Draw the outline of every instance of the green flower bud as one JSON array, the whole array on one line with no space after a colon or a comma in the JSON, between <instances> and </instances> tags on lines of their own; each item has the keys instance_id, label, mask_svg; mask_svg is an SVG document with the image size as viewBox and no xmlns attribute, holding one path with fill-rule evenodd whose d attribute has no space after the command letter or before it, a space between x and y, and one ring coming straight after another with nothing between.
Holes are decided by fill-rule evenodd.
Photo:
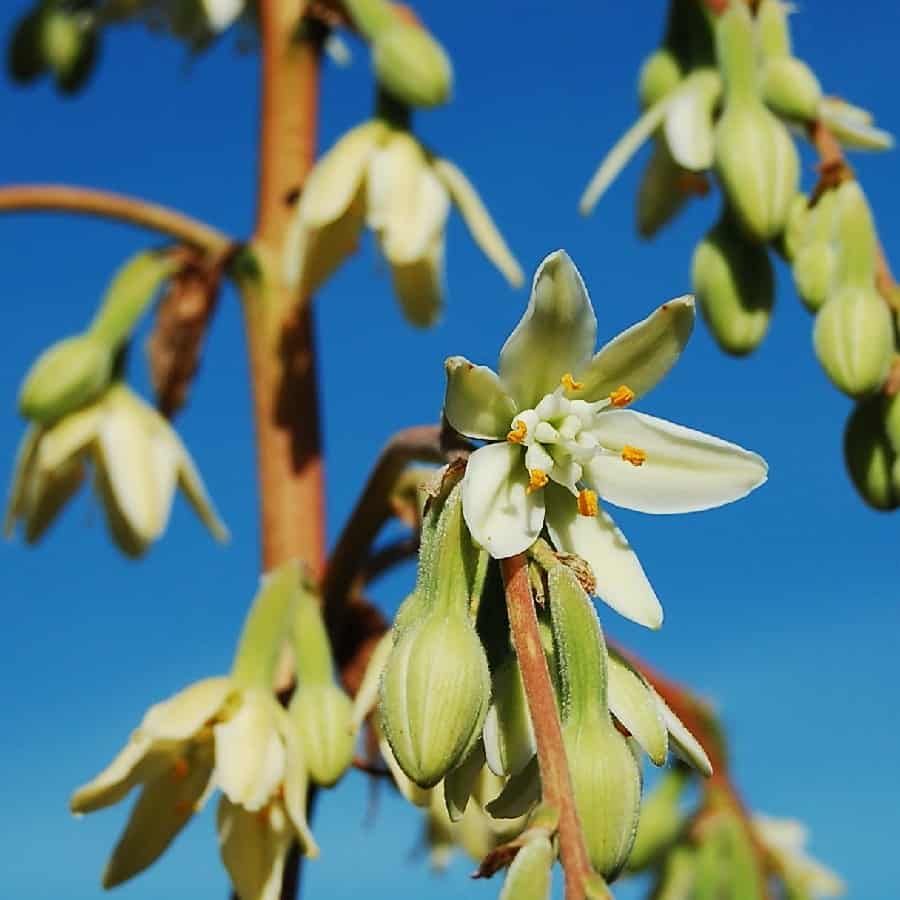
<instances>
[{"instance_id":1,"label":"green flower bud","mask_svg":"<svg viewBox=\"0 0 900 900\"><path fill-rule=\"evenodd\" d=\"M752 21L746 5L733 3L716 24L717 52L725 86L725 108L716 128L716 168L724 190L744 229L759 241L769 241L784 229L791 201L798 190L799 160L793 141L785 127L763 104L760 98L756 75L756 61Z\"/></svg>"},{"instance_id":2,"label":"green flower bud","mask_svg":"<svg viewBox=\"0 0 900 900\"><path fill-rule=\"evenodd\" d=\"M689 193L685 191L683 179L690 177L702 177L687 172L676 163L665 140L657 139L653 143L653 151L648 161L639 188L637 203L637 226L639 234L645 238L651 238L681 210L689 198Z\"/></svg>"},{"instance_id":3,"label":"green flower bud","mask_svg":"<svg viewBox=\"0 0 900 900\"><path fill-rule=\"evenodd\" d=\"M500 900L550 900L551 872L556 857L548 836L539 835L529 841L519 850L510 866L500 894Z\"/></svg>"},{"instance_id":4,"label":"green flower bud","mask_svg":"<svg viewBox=\"0 0 900 900\"><path fill-rule=\"evenodd\" d=\"M704 821L697 858L695 892L690 896L703 900L722 897L737 898L741 900L763 900L767 895L753 845L746 825L732 809L726 808Z\"/></svg>"},{"instance_id":5,"label":"green flower bud","mask_svg":"<svg viewBox=\"0 0 900 900\"><path fill-rule=\"evenodd\" d=\"M853 397L858 397L876 390L884 383L894 351L893 324L890 311L873 285L869 288L849 286L837 289L828 299L816 316L813 337L816 354L828 377L838 389Z\"/></svg>"},{"instance_id":6,"label":"green flower bud","mask_svg":"<svg viewBox=\"0 0 900 900\"><path fill-rule=\"evenodd\" d=\"M480 735L490 698L490 676L483 647L465 615L432 615L400 633L386 665L381 688L381 712L383 728L398 763L407 776L422 787L431 787L465 758Z\"/></svg>"},{"instance_id":7,"label":"green flower bud","mask_svg":"<svg viewBox=\"0 0 900 900\"><path fill-rule=\"evenodd\" d=\"M393 25L381 31L373 43L373 62L377 78L382 87L395 98L406 105L414 107L434 107L446 103L450 98L453 74L451 62L440 44L422 27L408 23L395 16Z\"/></svg>"},{"instance_id":8,"label":"green flower bud","mask_svg":"<svg viewBox=\"0 0 900 900\"><path fill-rule=\"evenodd\" d=\"M485 722L484 730L485 750L489 767L497 775L514 775L521 771L534 756L536 749L535 740L520 670L515 655L510 655L494 670L492 680L492 700Z\"/></svg>"},{"instance_id":9,"label":"green flower bud","mask_svg":"<svg viewBox=\"0 0 900 900\"><path fill-rule=\"evenodd\" d=\"M42 424L49 423L85 405L98 397L110 382L114 358L107 345L90 334L83 334L61 340L42 353L31 367L20 390L19 409L22 416Z\"/></svg>"},{"instance_id":10,"label":"green flower bud","mask_svg":"<svg viewBox=\"0 0 900 900\"><path fill-rule=\"evenodd\" d=\"M638 758L626 739L617 731L608 718L605 722L599 716L580 722L571 719L564 727L563 735L569 762L575 801L592 865L607 880L613 880L624 866L632 849L637 831L641 793L641 773Z\"/></svg>"},{"instance_id":11,"label":"green flower bud","mask_svg":"<svg viewBox=\"0 0 900 900\"><path fill-rule=\"evenodd\" d=\"M818 311L824 303L833 281L837 262L837 257L834 247L829 243L818 241L802 247L795 257L792 270L795 287L802 302L812 312Z\"/></svg>"},{"instance_id":12,"label":"green flower bud","mask_svg":"<svg viewBox=\"0 0 900 900\"><path fill-rule=\"evenodd\" d=\"M737 355L747 354L758 346L767 332L774 300L774 273L765 247L748 241L736 227L731 217L726 214L697 247L692 260L692 276L693 288L702 313L719 346L727 352Z\"/></svg>"},{"instance_id":13,"label":"green flower bud","mask_svg":"<svg viewBox=\"0 0 900 900\"><path fill-rule=\"evenodd\" d=\"M96 55L96 33L89 23L78 15L59 9L49 11L41 17L41 46L45 62L55 75L58 88L65 93L75 93L81 88L92 71Z\"/></svg>"},{"instance_id":14,"label":"green flower bud","mask_svg":"<svg viewBox=\"0 0 900 900\"><path fill-rule=\"evenodd\" d=\"M886 430L884 399L880 396L867 399L857 405L848 420L844 436L844 446L845 462L852 481L860 495L867 504L878 510L891 510L900 506L900 491L896 482L897 456Z\"/></svg>"},{"instance_id":15,"label":"green flower bud","mask_svg":"<svg viewBox=\"0 0 900 900\"><path fill-rule=\"evenodd\" d=\"M643 802L635 842L627 863L627 869L632 872L638 872L653 866L668 853L684 828L686 819L680 808L681 798L688 781L686 769L679 767L666 772Z\"/></svg>"},{"instance_id":16,"label":"green flower bud","mask_svg":"<svg viewBox=\"0 0 900 900\"><path fill-rule=\"evenodd\" d=\"M681 65L673 52L669 48L663 47L656 50L646 58L641 68L638 89L641 108L646 109L652 106L671 92L680 82L683 76Z\"/></svg>"},{"instance_id":17,"label":"green flower bud","mask_svg":"<svg viewBox=\"0 0 900 900\"><path fill-rule=\"evenodd\" d=\"M802 246L809 216L808 198L805 194L799 193L794 196L789 207L785 228L776 247L786 260L790 262L794 260Z\"/></svg>"},{"instance_id":18,"label":"green flower bud","mask_svg":"<svg viewBox=\"0 0 900 900\"><path fill-rule=\"evenodd\" d=\"M839 263L836 278L840 285L853 285L868 289L873 287L877 261L878 242L872 215L866 198L857 181L843 181L835 191L834 210L834 237L839 247Z\"/></svg>"},{"instance_id":19,"label":"green flower bud","mask_svg":"<svg viewBox=\"0 0 900 900\"><path fill-rule=\"evenodd\" d=\"M324 787L333 787L349 767L352 760L355 741L355 731L352 719L353 705L346 693L333 683L301 684L295 692L288 709L296 727L310 780Z\"/></svg>"},{"instance_id":20,"label":"green flower bud","mask_svg":"<svg viewBox=\"0 0 900 900\"><path fill-rule=\"evenodd\" d=\"M764 66L762 76L762 96L768 107L776 114L788 119L803 122L814 121L817 117L822 95L821 85L815 75L806 63L792 57L769 59Z\"/></svg>"},{"instance_id":21,"label":"green flower bud","mask_svg":"<svg viewBox=\"0 0 900 900\"><path fill-rule=\"evenodd\" d=\"M766 59L791 57L791 44L787 18L788 9L783 0L761 0L756 11L755 24L759 48Z\"/></svg>"},{"instance_id":22,"label":"green flower bud","mask_svg":"<svg viewBox=\"0 0 900 900\"><path fill-rule=\"evenodd\" d=\"M652 896L656 900L696 900L697 896L694 892L697 866L697 851L685 843L672 849L663 860L659 876L654 886Z\"/></svg>"}]
</instances>

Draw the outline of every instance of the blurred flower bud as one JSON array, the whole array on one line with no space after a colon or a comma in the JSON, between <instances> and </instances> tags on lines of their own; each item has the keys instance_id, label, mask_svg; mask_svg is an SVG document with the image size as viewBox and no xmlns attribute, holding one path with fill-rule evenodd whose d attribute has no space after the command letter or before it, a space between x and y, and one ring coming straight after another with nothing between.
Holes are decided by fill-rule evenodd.
<instances>
[{"instance_id":1,"label":"blurred flower bud","mask_svg":"<svg viewBox=\"0 0 900 900\"><path fill-rule=\"evenodd\" d=\"M41 45L42 35L42 12L38 10L31 10L19 21L12 33L7 50L7 70L12 80L21 84L29 83L41 75L47 69Z\"/></svg>"},{"instance_id":2,"label":"blurred flower bud","mask_svg":"<svg viewBox=\"0 0 900 900\"><path fill-rule=\"evenodd\" d=\"M856 180L848 180L841 183L835 190L834 228L833 237L838 246L839 256L836 278L840 286L852 285L867 289L873 286L877 262L878 242L872 215L866 197Z\"/></svg>"},{"instance_id":3,"label":"blurred flower bud","mask_svg":"<svg viewBox=\"0 0 900 900\"><path fill-rule=\"evenodd\" d=\"M774 299L774 274L766 248L745 238L727 212L697 247L692 262L692 278L693 288L702 313L720 347L727 352L737 355L747 354L758 346L767 332Z\"/></svg>"},{"instance_id":4,"label":"blurred flower bud","mask_svg":"<svg viewBox=\"0 0 900 900\"><path fill-rule=\"evenodd\" d=\"M96 33L89 18L75 12L70 12L62 8L47 10L41 17L41 35L40 42L45 62L55 76L58 88L65 93L74 93L83 85L92 70L96 54Z\"/></svg>"},{"instance_id":5,"label":"blurred flower bud","mask_svg":"<svg viewBox=\"0 0 900 900\"><path fill-rule=\"evenodd\" d=\"M894 350L893 325L890 310L873 285L869 288L849 286L837 289L827 300L816 316L813 337L816 354L827 375L837 388L852 397L858 397L878 389L885 380Z\"/></svg>"},{"instance_id":6,"label":"blurred flower bud","mask_svg":"<svg viewBox=\"0 0 900 900\"><path fill-rule=\"evenodd\" d=\"M796 148L786 128L762 103L757 86L755 45L752 21L746 4L732 4L716 23L717 53L725 84L725 108L716 128L716 167L725 192L744 229L758 241L768 241L780 233L785 225L790 204L797 191L799 164Z\"/></svg>"},{"instance_id":7,"label":"blurred flower bud","mask_svg":"<svg viewBox=\"0 0 900 900\"><path fill-rule=\"evenodd\" d=\"M300 683L291 700L288 711L295 724L310 779L321 786L330 787L337 783L352 761L355 739L355 731L352 719L353 706L351 700L343 690L333 683L306 684Z\"/></svg>"},{"instance_id":8,"label":"blurred flower bud","mask_svg":"<svg viewBox=\"0 0 900 900\"><path fill-rule=\"evenodd\" d=\"M656 900L694 900L697 896L694 892L697 864L697 851L687 843L674 847L662 860L657 879L654 884L652 896Z\"/></svg>"},{"instance_id":9,"label":"blurred flower bud","mask_svg":"<svg viewBox=\"0 0 900 900\"><path fill-rule=\"evenodd\" d=\"M520 670L515 655L509 655L494 671L492 677L492 698L485 722L484 731L485 750L488 765L495 774L503 776L518 774L533 757L536 751L535 740Z\"/></svg>"},{"instance_id":10,"label":"blurred flower bud","mask_svg":"<svg viewBox=\"0 0 900 900\"><path fill-rule=\"evenodd\" d=\"M404 21L395 14L393 24L382 30L374 40L372 50L376 76L381 86L395 98L408 106L429 108L444 104L450 99L453 76L451 61L441 46L422 26Z\"/></svg>"},{"instance_id":11,"label":"blurred flower bud","mask_svg":"<svg viewBox=\"0 0 900 900\"><path fill-rule=\"evenodd\" d=\"M784 230L776 247L786 260L790 262L794 260L803 243L809 215L809 204L808 197L802 193L797 193L792 200L788 211L788 215Z\"/></svg>"},{"instance_id":12,"label":"blurred flower bud","mask_svg":"<svg viewBox=\"0 0 900 900\"><path fill-rule=\"evenodd\" d=\"M784 57L767 60L764 66L762 76L762 95L765 102L774 113L788 119L803 122L814 121L817 117L822 95L821 85L815 75L806 63L793 57Z\"/></svg>"},{"instance_id":13,"label":"blurred flower bud","mask_svg":"<svg viewBox=\"0 0 900 900\"><path fill-rule=\"evenodd\" d=\"M671 49L662 46L647 57L641 67L638 90L640 103L642 110L651 107L677 87L682 78L682 68L676 56Z\"/></svg>"},{"instance_id":14,"label":"blurred flower bud","mask_svg":"<svg viewBox=\"0 0 900 900\"><path fill-rule=\"evenodd\" d=\"M657 864L670 850L684 828L686 819L680 808L681 799L688 781L688 774L684 768L676 767L665 772L656 785L647 795L642 805L635 842L627 863L627 869L632 872L638 872Z\"/></svg>"},{"instance_id":15,"label":"blurred flower bud","mask_svg":"<svg viewBox=\"0 0 900 900\"><path fill-rule=\"evenodd\" d=\"M763 900L767 896L763 873L758 863L749 828L738 812L723 804L722 808L703 820L698 829L699 848L697 854L696 877L694 897L740 897L746 900Z\"/></svg>"},{"instance_id":16,"label":"blurred flower bud","mask_svg":"<svg viewBox=\"0 0 900 900\"><path fill-rule=\"evenodd\" d=\"M801 300L812 313L818 311L824 303L833 282L837 259L834 247L829 242L817 241L800 248L794 260L792 272L796 289Z\"/></svg>"},{"instance_id":17,"label":"blurred flower bud","mask_svg":"<svg viewBox=\"0 0 900 900\"><path fill-rule=\"evenodd\" d=\"M31 367L20 390L19 409L23 416L37 423L45 424L56 420L96 399L109 383L113 362L112 352L106 343L88 333L61 340L42 353Z\"/></svg>"},{"instance_id":18,"label":"blurred flower bud","mask_svg":"<svg viewBox=\"0 0 900 900\"><path fill-rule=\"evenodd\" d=\"M846 466L856 489L866 503L876 509L891 510L900 506L900 495L894 477L897 457L886 430L884 398L876 396L858 403L848 419L844 436L844 450Z\"/></svg>"},{"instance_id":19,"label":"blurred flower bud","mask_svg":"<svg viewBox=\"0 0 900 900\"><path fill-rule=\"evenodd\" d=\"M386 665L381 688L381 714L384 731L398 763L408 777L423 787L431 787L465 758L480 735L490 698L490 676L483 648L471 624L463 614L433 615L400 634Z\"/></svg>"}]
</instances>

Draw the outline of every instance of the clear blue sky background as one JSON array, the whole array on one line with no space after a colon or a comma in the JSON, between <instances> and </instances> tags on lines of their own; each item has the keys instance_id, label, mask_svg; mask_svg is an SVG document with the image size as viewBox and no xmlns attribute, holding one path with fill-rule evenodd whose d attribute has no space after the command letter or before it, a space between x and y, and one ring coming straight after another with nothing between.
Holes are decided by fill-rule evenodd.
<instances>
[{"instance_id":1,"label":"clear blue sky background","mask_svg":"<svg viewBox=\"0 0 900 900\"><path fill-rule=\"evenodd\" d=\"M750 360L723 358L701 326L673 375L642 405L645 410L727 437L767 456L771 481L747 501L718 511L675 519L618 514L666 606L666 626L652 635L604 612L607 631L716 701L732 734L736 774L753 808L808 821L815 851L841 871L855 899L892 900L899 884L896 691L900 519L864 509L845 478L840 447L848 401L829 387L811 352L810 323L780 266L778 304L770 336ZM95 899L105 858L125 821L126 806L76 822L67 812L68 793L107 763L148 705L199 678L224 671L257 577L257 510L247 373L236 298L230 291L222 302L190 405L178 424L234 534L229 548L215 546L181 501L166 536L140 564L115 555L90 497L80 497L37 550L16 542L0 545L4 592L0 643L3 897ZM462 166L476 182L529 275L546 252L564 246L578 263L592 292L604 339L687 288L691 247L716 214L716 200L703 201L651 246L638 241L632 225L639 166L628 169L589 221L578 218L575 201L601 155L634 115L636 67L660 36L663 3L461 4L423 2L419 11L455 56L457 83L453 105L418 118L422 136ZM127 27L110 34L91 88L75 101L60 99L46 83L27 91L0 84L3 115L2 181L66 181L136 193L182 208L241 236L253 223L258 59L237 53L231 37L194 63L176 43ZM491 364L527 297L507 288L454 217L448 236L448 304L443 324L425 335L404 324L369 241L318 297L331 536L339 529L379 447L398 427L436 420L443 393L442 358L455 353ZM4 302L0 305L0 460L9 468L22 428L14 408L20 377L42 347L84 325L113 267L156 237L89 219L19 215L0 218ZM366 783L356 774L321 803L316 827L324 856L308 870L310 897L357 898L361 887L376 897L495 895L499 884L468 885L468 860L436 880L411 856L418 839L418 818L384 791L375 827L366 827ZM827 89L874 107L885 127L900 132L896 82L896 7L885 0L862 5L855 17L837 0L806 4L795 22L796 48L818 68ZM209 810L189 827L159 864L118 892L124 900L164 897L221 900L226 891ZM357 46L352 68L325 72L322 133L324 147L371 110L367 53ZM858 158L887 251L900 266L900 155ZM405 592L409 572L380 586L379 599L392 610ZM0 30L5 37L25 3L3 3ZM142 354L133 354L135 382L147 390Z\"/></svg>"}]
</instances>

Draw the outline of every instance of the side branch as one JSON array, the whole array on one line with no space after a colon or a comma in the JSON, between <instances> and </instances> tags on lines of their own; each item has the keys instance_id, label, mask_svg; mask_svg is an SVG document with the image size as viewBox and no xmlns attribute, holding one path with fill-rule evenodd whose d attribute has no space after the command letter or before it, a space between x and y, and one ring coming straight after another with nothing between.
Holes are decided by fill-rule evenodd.
<instances>
[{"instance_id":1,"label":"side branch","mask_svg":"<svg viewBox=\"0 0 900 900\"><path fill-rule=\"evenodd\" d=\"M581 900L586 897L592 871L575 804L555 696L540 638L539 626L529 582L526 558L521 554L501 561L511 632L534 729L544 802L558 811L560 856L565 875L565 900Z\"/></svg>"},{"instance_id":2,"label":"side branch","mask_svg":"<svg viewBox=\"0 0 900 900\"><path fill-rule=\"evenodd\" d=\"M227 235L208 225L167 207L125 195L94 189L52 184L0 186L0 212L33 211L71 212L111 219L164 233L177 240L215 254L224 252L234 243Z\"/></svg>"}]
</instances>

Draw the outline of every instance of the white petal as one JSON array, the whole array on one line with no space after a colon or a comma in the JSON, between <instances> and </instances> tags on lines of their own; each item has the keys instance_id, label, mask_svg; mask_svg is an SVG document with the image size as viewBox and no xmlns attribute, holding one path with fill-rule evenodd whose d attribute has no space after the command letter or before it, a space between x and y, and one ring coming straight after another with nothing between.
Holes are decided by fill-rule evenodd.
<instances>
[{"instance_id":1,"label":"white petal","mask_svg":"<svg viewBox=\"0 0 900 900\"><path fill-rule=\"evenodd\" d=\"M229 721L214 727L216 751L216 776L218 785L231 801L251 811L261 809L272 797L284 778L286 757L284 744L277 727L277 710L273 709L275 698L261 690L247 689L241 707Z\"/></svg>"},{"instance_id":2,"label":"white petal","mask_svg":"<svg viewBox=\"0 0 900 900\"><path fill-rule=\"evenodd\" d=\"M67 415L40 435L35 463L43 470L50 472L84 449L96 435L102 414L102 405L96 404Z\"/></svg>"},{"instance_id":3,"label":"white petal","mask_svg":"<svg viewBox=\"0 0 900 900\"><path fill-rule=\"evenodd\" d=\"M439 320L443 304L444 238L443 233L439 231L423 256L409 263L392 264L391 269L394 290L407 321L420 328L433 326Z\"/></svg>"},{"instance_id":4,"label":"white petal","mask_svg":"<svg viewBox=\"0 0 900 900\"><path fill-rule=\"evenodd\" d=\"M232 689L231 680L227 677L221 676L201 680L167 699L149 708L139 727L139 732L157 740L168 740L177 741L187 739L196 733L218 713Z\"/></svg>"},{"instance_id":5,"label":"white petal","mask_svg":"<svg viewBox=\"0 0 900 900\"><path fill-rule=\"evenodd\" d=\"M191 457L183 443L178 438L178 484L195 512L216 540L223 542L228 540L230 533L218 514L207 492L201 477Z\"/></svg>"},{"instance_id":6,"label":"white petal","mask_svg":"<svg viewBox=\"0 0 900 900\"><path fill-rule=\"evenodd\" d=\"M661 766L665 764L668 753L668 730L652 689L640 673L633 669L622 657L610 649L608 659L608 690L610 710L646 752L656 766Z\"/></svg>"},{"instance_id":7,"label":"white petal","mask_svg":"<svg viewBox=\"0 0 900 900\"><path fill-rule=\"evenodd\" d=\"M759 455L718 438L654 417L627 410L607 410L597 416L593 432L601 445L616 452L608 455L598 455L587 465L587 474L597 492L604 498L620 506L643 512L665 514L704 510L740 499L766 481L767 465ZM646 460L641 466L634 466L617 455L626 444L646 452Z\"/></svg>"},{"instance_id":8,"label":"white petal","mask_svg":"<svg viewBox=\"0 0 900 900\"><path fill-rule=\"evenodd\" d=\"M244 0L202 0L205 14L210 25L214 31L222 31L231 25L239 16L243 10Z\"/></svg>"},{"instance_id":9,"label":"white petal","mask_svg":"<svg viewBox=\"0 0 900 900\"><path fill-rule=\"evenodd\" d=\"M684 168L693 171L703 171L711 168L713 162L714 144L713 109L721 91L721 78L714 69L702 69L689 76L672 97L665 117L664 128L667 143L674 161Z\"/></svg>"},{"instance_id":10,"label":"white petal","mask_svg":"<svg viewBox=\"0 0 900 900\"><path fill-rule=\"evenodd\" d=\"M596 340L596 319L586 288L575 265L566 253L561 250L550 254L544 259L536 272L528 305L523 317L505 343L500 353L499 374L504 385L522 409L534 407L546 395L557 389L562 375L579 371L591 355Z\"/></svg>"},{"instance_id":11,"label":"white petal","mask_svg":"<svg viewBox=\"0 0 900 900\"><path fill-rule=\"evenodd\" d=\"M146 763L152 742L148 736L135 732L126 745L107 767L90 782L76 790L70 801L70 808L74 814L87 813L120 802L136 784L145 781L153 769L152 764L149 771Z\"/></svg>"},{"instance_id":12,"label":"white petal","mask_svg":"<svg viewBox=\"0 0 900 900\"><path fill-rule=\"evenodd\" d=\"M661 606L646 576L638 558L621 532L602 508L596 517L583 516L578 513L576 500L564 489L549 485L545 490L548 494L547 526L554 543L558 549L578 555L590 565L594 576L597 596L623 616L652 629L657 629L662 625L663 614Z\"/></svg>"},{"instance_id":13,"label":"white petal","mask_svg":"<svg viewBox=\"0 0 900 900\"><path fill-rule=\"evenodd\" d=\"M527 495L528 475L523 463L522 449L518 445L504 442L489 445L479 449L469 457L466 471L462 484L462 494L464 518L473 538L494 558L505 558L523 552L539 537L544 518L544 504L543 491L538 490Z\"/></svg>"},{"instance_id":14,"label":"white petal","mask_svg":"<svg viewBox=\"0 0 900 900\"><path fill-rule=\"evenodd\" d=\"M312 834L307 818L308 784L308 773L295 726L286 714L282 719L287 753L285 778L283 787L285 808L294 829L303 854L313 859L319 855L319 848Z\"/></svg>"},{"instance_id":15,"label":"white petal","mask_svg":"<svg viewBox=\"0 0 900 900\"><path fill-rule=\"evenodd\" d=\"M873 125L871 113L836 98L824 97L820 103L819 112L820 117L841 143L850 148L868 150L886 150L893 147L894 141L892 134Z\"/></svg>"},{"instance_id":16,"label":"white petal","mask_svg":"<svg viewBox=\"0 0 900 900\"><path fill-rule=\"evenodd\" d=\"M486 366L477 366L460 356L447 358L445 365L447 383L444 404L444 413L451 426L463 435L479 439L504 439L512 426L512 420L516 410L516 405L503 386L497 374Z\"/></svg>"},{"instance_id":17,"label":"white petal","mask_svg":"<svg viewBox=\"0 0 900 900\"><path fill-rule=\"evenodd\" d=\"M679 358L691 334L695 319L695 304L692 296L686 295L663 304L647 317L619 334L598 351L585 369L577 374L577 380L584 386L576 391L566 391L570 397L591 401L602 399L623 384L633 391L637 399L653 388L668 372Z\"/></svg>"},{"instance_id":18,"label":"white petal","mask_svg":"<svg viewBox=\"0 0 900 900\"><path fill-rule=\"evenodd\" d=\"M704 749L700 743L665 702L655 689L653 692L668 731L672 748L678 756L706 777L710 777L713 773L712 765Z\"/></svg>"},{"instance_id":19,"label":"white petal","mask_svg":"<svg viewBox=\"0 0 900 900\"><path fill-rule=\"evenodd\" d=\"M509 249L474 187L459 168L445 159L435 159L432 163L433 170L447 188L453 201L456 205L469 228L473 238L485 254L497 267L514 288L522 285L524 278L521 268Z\"/></svg>"}]
</instances>

